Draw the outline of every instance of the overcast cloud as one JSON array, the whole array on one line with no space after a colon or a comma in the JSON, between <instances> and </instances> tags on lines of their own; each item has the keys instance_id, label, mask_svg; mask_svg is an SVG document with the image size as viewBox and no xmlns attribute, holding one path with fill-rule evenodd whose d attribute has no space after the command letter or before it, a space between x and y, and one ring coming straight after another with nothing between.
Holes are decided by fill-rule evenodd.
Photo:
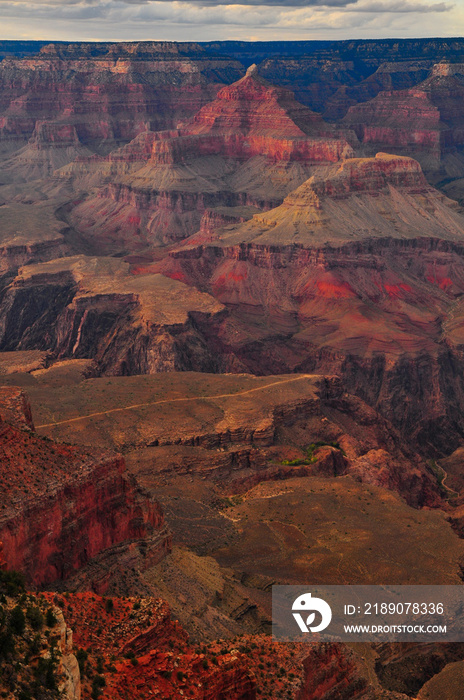
<instances>
[{"instance_id":1,"label":"overcast cloud","mask_svg":"<svg viewBox=\"0 0 464 700\"><path fill-rule=\"evenodd\" d=\"M214 0L89 0L0 0L0 38L10 39L93 40L197 40L226 39L271 40L294 39L407 37L420 36L458 36L464 34L464 0L444 2L405 0Z\"/></svg>"}]
</instances>

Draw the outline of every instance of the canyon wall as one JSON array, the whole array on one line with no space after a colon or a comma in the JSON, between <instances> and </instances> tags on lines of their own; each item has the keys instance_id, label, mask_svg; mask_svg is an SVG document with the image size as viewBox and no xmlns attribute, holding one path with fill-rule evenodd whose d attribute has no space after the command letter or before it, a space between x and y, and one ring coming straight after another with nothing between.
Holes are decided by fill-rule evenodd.
<instances>
[{"instance_id":1,"label":"canyon wall","mask_svg":"<svg viewBox=\"0 0 464 700\"><path fill-rule=\"evenodd\" d=\"M41 586L69 576L102 551L122 543L129 547L143 549L147 567L162 558L169 549L170 539L160 507L137 488L133 478L127 475L122 457L92 454L84 450L38 438L31 430L30 409L21 392L9 389L1 392L2 418L0 425L0 437L2 493L2 514L0 518L0 539L3 544L3 554L9 568L24 572L29 582L35 586ZM25 407L24 418L18 422L15 418L20 406Z\"/></svg>"}]
</instances>

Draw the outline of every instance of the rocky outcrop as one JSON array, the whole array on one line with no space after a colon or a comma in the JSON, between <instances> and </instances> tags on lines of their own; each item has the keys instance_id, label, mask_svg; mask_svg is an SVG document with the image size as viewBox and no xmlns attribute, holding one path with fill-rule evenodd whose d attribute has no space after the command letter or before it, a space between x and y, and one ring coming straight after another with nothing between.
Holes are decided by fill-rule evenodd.
<instances>
[{"instance_id":1,"label":"rocky outcrop","mask_svg":"<svg viewBox=\"0 0 464 700\"><path fill-rule=\"evenodd\" d=\"M15 201L6 203L0 199L0 281L3 276L15 273L20 266L25 264L43 262L60 257L67 253L66 235L69 231L68 226L56 217L55 207L46 202L34 202L34 195L27 193L22 202Z\"/></svg>"},{"instance_id":2,"label":"rocky outcrop","mask_svg":"<svg viewBox=\"0 0 464 700\"><path fill-rule=\"evenodd\" d=\"M43 595L38 598L32 593L27 594L18 572L0 571L1 579L3 622L3 638L9 641L2 643L2 675L0 679L1 692L6 697L12 694L12 689L20 688L23 694L41 694L45 692L50 699L81 700L81 677L78 662L73 649L73 632L66 623L61 609L48 602ZM20 623L15 625L13 621L15 614Z\"/></svg>"},{"instance_id":3,"label":"rocky outcrop","mask_svg":"<svg viewBox=\"0 0 464 700\"><path fill-rule=\"evenodd\" d=\"M169 257L155 267L209 292L229 309L230 316L222 321L217 335L223 344L220 355L234 355L245 369L257 373L299 371L340 373L349 391L360 396L401 429L409 431L423 447L432 441L440 450L457 444L462 434L460 376L462 338L459 329L462 307L456 303L464 284L462 261L464 220L455 204L428 185L416 161L380 154L374 159L350 159L316 174L287 197L280 207L218 232L216 242L172 251ZM246 308L248 334L253 327L257 335L234 345L234 317L241 317ZM263 333L260 320L265 317L268 331Z\"/></svg>"},{"instance_id":4,"label":"rocky outcrop","mask_svg":"<svg viewBox=\"0 0 464 700\"><path fill-rule=\"evenodd\" d=\"M160 275L130 276L128 263L112 258L89 258L77 256L54 261L49 264L24 267L5 293L2 307L3 315L0 324L0 345L5 349L50 349L58 357L92 358L95 362L95 371L113 374L146 373L176 369L209 370L214 369L216 361L201 328L201 324L224 313L223 306L207 295ZM45 336L43 331L46 326L49 330Z\"/></svg>"},{"instance_id":5,"label":"rocky outcrop","mask_svg":"<svg viewBox=\"0 0 464 700\"><path fill-rule=\"evenodd\" d=\"M105 598L84 593L80 594L66 594L65 598L54 596L64 607L66 617L74 627L76 643L87 652L83 668L92 668L96 659L101 658L100 665L105 681L103 698L135 698L145 693L161 698L186 696L201 700L220 700L225 697L234 700L256 700L256 682L245 655L236 649L224 647L224 651L216 655L212 649L195 649L188 642L187 635L177 622L170 621L170 608L163 600L149 598ZM89 680L83 678L83 696L90 695L91 685ZM93 627L93 620L98 620L101 625L99 634ZM109 664L112 671L106 669Z\"/></svg>"},{"instance_id":6,"label":"rocky outcrop","mask_svg":"<svg viewBox=\"0 0 464 700\"><path fill-rule=\"evenodd\" d=\"M10 423L15 425L22 429L33 430L34 428L30 403L26 394L21 389L13 387L8 387L0 386L0 421L3 423Z\"/></svg>"},{"instance_id":7,"label":"rocky outcrop","mask_svg":"<svg viewBox=\"0 0 464 700\"><path fill-rule=\"evenodd\" d=\"M380 149L404 155L411 155L420 161L427 175L437 182L443 179L451 180L464 176L462 149L464 142L464 124L460 107L464 92L464 64L452 64L443 61L433 66L428 77L413 88L405 90L390 90L381 92L373 99L350 107L343 122L348 128L353 128L368 153Z\"/></svg>"},{"instance_id":8,"label":"rocky outcrop","mask_svg":"<svg viewBox=\"0 0 464 700\"><path fill-rule=\"evenodd\" d=\"M9 568L24 572L30 582L37 586L68 577L100 552L123 542L130 547L145 547L145 565L158 561L168 551L170 541L159 505L138 489L133 479L125 473L123 458L100 454L92 454L85 450L57 444L37 437L31 432L30 412L26 403L24 418L27 428L21 420L18 425L2 420L4 415L14 423L18 404L24 405L24 395L9 388L2 391L2 406L7 405L0 425L0 457L2 488L2 514L0 518L0 533L5 559Z\"/></svg>"},{"instance_id":9,"label":"rocky outcrop","mask_svg":"<svg viewBox=\"0 0 464 700\"><path fill-rule=\"evenodd\" d=\"M204 107L194 116L187 128L190 134L217 134L223 140L225 153L237 157L248 157L256 155L266 155L277 160L309 160L338 161L343 153L350 150L347 142L341 137L337 138L338 134L333 128L323 122L321 117L296 101L291 91L273 86L259 75L257 66L252 65L241 80L220 90L215 101ZM300 140L306 136L314 136L320 143Z\"/></svg>"},{"instance_id":10,"label":"rocky outcrop","mask_svg":"<svg viewBox=\"0 0 464 700\"><path fill-rule=\"evenodd\" d=\"M6 166L13 177L23 176L27 179L43 175L89 151L105 152L147 130L173 127L179 119L188 118L215 96L219 87L240 77L243 70L238 62L222 57L210 57L196 44L177 45L160 42L146 42L141 44L61 44L44 46L34 58L6 58L0 65L0 131L3 143L11 150L26 147Z\"/></svg>"},{"instance_id":11,"label":"rocky outcrop","mask_svg":"<svg viewBox=\"0 0 464 700\"><path fill-rule=\"evenodd\" d=\"M359 672L355 655L347 650L343 645L327 644L319 644L305 659L303 663L305 670L305 679L298 695L298 700L323 700L361 698L369 697L367 690L368 682Z\"/></svg>"},{"instance_id":12,"label":"rocky outcrop","mask_svg":"<svg viewBox=\"0 0 464 700\"><path fill-rule=\"evenodd\" d=\"M396 92L392 91L382 91L372 100L350 107L343 121L355 130L358 137L362 143L375 149L391 149L391 152L412 156L418 159L428 168L438 168L440 164L445 126L442 122L439 109L432 103L426 91L418 88Z\"/></svg>"},{"instance_id":13,"label":"rocky outcrop","mask_svg":"<svg viewBox=\"0 0 464 700\"><path fill-rule=\"evenodd\" d=\"M58 689L66 700L80 700L81 696L81 679L79 665L73 650L73 631L67 625L64 618L62 610L55 606L53 610L56 620L56 631L58 639L57 647L60 653L59 662L57 670L58 675L61 679Z\"/></svg>"},{"instance_id":14,"label":"rocky outcrop","mask_svg":"<svg viewBox=\"0 0 464 700\"><path fill-rule=\"evenodd\" d=\"M69 222L104 252L135 252L142 247L170 243L184 239L198 232L204 212L212 208L254 207L268 209L280 203L285 195L302 182L316 164L338 161L354 153L347 140L357 140L353 133L337 130L323 122L321 117L295 101L291 91L272 86L259 76L254 66L243 79L220 90L215 100L201 109L190 121L180 124L177 130L140 135L125 147L101 159L81 159L58 173L59 179L79 187L100 184L100 188L69 211Z\"/></svg>"}]
</instances>

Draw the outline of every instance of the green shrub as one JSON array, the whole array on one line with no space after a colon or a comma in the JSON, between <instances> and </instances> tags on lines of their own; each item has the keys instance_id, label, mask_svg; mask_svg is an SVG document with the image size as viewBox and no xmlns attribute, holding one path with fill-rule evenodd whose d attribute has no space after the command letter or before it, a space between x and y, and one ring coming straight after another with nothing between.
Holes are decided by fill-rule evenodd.
<instances>
[{"instance_id":1,"label":"green shrub","mask_svg":"<svg viewBox=\"0 0 464 700\"><path fill-rule=\"evenodd\" d=\"M55 626L57 622L57 619L55 614L52 608L51 607L47 609L45 620L46 621L46 625L51 628Z\"/></svg>"},{"instance_id":2,"label":"green shrub","mask_svg":"<svg viewBox=\"0 0 464 700\"><path fill-rule=\"evenodd\" d=\"M41 646L41 639L40 634L36 634L29 642L29 649L32 654L36 655L40 652Z\"/></svg>"},{"instance_id":3,"label":"green shrub","mask_svg":"<svg viewBox=\"0 0 464 700\"><path fill-rule=\"evenodd\" d=\"M76 658L78 662L79 668L81 675L83 675L85 670L85 662L87 661L88 655L87 651L81 648L79 648L76 652Z\"/></svg>"},{"instance_id":4,"label":"green shrub","mask_svg":"<svg viewBox=\"0 0 464 700\"><path fill-rule=\"evenodd\" d=\"M43 657L38 658L38 663L34 670L34 674L38 682L43 686L51 690L57 690L57 685L55 675L55 668L56 662L53 655L47 659Z\"/></svg>"},{"instance_id":5,"label":"green shrub","mask_svg":"<svg viewBox=\"0 0 464 700\"><path fill-rule=\"evenodd\" d=\"M15 644L14 639L12 633L10 629L7 629L0 633L0 659L5 659L9 657L14 655L15 651Z\"/></svg>"},{"instance_id":6,"label":"green shrub","mask_svg":"<svg viewBox=\"0 0 464 700\"><path fill-rule=\"evenodd\" d=\"M27 620L31 626L33 630L37 631L41 630L44 624L44 618L42 612L38 606L31 606L27 608L26 615Z\"/></svg>"},{"instance_id":7,"label":"green shrub","mask_svg":"<svg viewBox=\"0 0 464 700\"><path fill-rule=\"evenodd\" d=\"M15 571L8 571L0 570L0 593L12 597L16 597L25 592L25 580L23 575Z\"/></svg>"},{"instance_id":8,"label":"green shrub","mask_svg":"<svg viewBox=\"0 0 464 700\"><path fill-rule=\"evenodd\" d=\"M26 619L24 613L22 609L18 604L12 609L9 620L9 624L10 628L14 634L22 635L24 631L26 626Z\"/></svg>"}]
</instances>

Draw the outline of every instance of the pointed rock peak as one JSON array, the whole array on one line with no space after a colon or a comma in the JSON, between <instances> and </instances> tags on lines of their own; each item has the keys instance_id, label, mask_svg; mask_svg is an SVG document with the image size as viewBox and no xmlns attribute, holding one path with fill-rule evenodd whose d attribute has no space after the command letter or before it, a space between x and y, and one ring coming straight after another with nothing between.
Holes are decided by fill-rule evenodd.
<instances>
[{"instance_id":1,"label":"pointed rock peak","mask_svg":"<svg viewBox=\"0 0 464 700\"><path fill-rule=\"evenodd\" d=\"M257 76L258 74L258 68L256 64L251 64L253 65L250 65L246 72L246 76L251 77Z\"/></svg>"},{"instance_id":2,"label":"pointed rock peak","mask_svg":"<svg viewBox=\"0 0 464 700\"><path fill-rule=\"evenodd\" d=\"M273 85L258 74L257 66L253 64L239 81L220 89L215 100L201 109L193 119L189 129L191 133L203 133L210 131L234 132L248 135L252 134L269 135L279 138L300 138L319 129L323 123L320 115L314 113L307 107L297 102L292 91L286 88Z\"/></svg>"}]
</instances>

